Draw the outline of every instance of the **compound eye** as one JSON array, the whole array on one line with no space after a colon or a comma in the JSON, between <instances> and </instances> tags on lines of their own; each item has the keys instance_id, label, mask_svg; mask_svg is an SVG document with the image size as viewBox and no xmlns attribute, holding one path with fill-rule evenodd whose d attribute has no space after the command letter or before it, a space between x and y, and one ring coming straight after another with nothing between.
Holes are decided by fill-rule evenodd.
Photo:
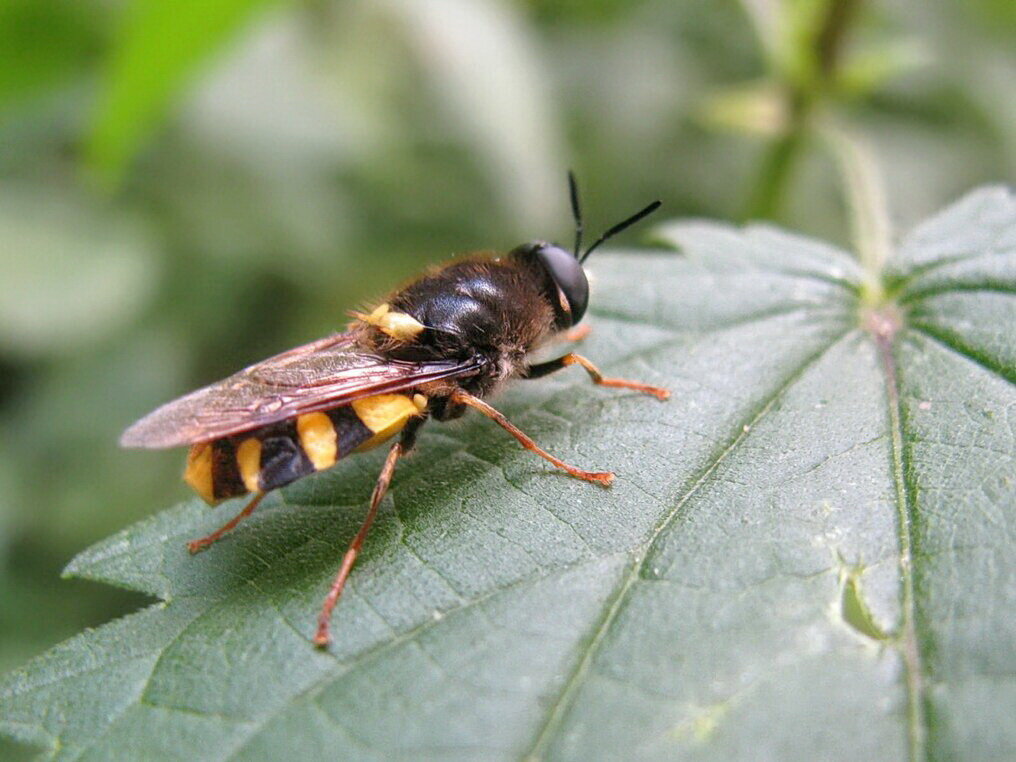
<instances>
[{"instance_id":1,"label":"compound eye","mask_svg":"<svg viewBox=\"0 0 1016 762\"><path fill-rule=\"evenodd\" d=\"M567 310L557 310L559 327L566 328L576 324L582 319L588 305L589 291L588 281L581 265L572 253L554 245L546 244L536 249L535 254L553 281L567 306Z\"/></svg>"}]
</instances>

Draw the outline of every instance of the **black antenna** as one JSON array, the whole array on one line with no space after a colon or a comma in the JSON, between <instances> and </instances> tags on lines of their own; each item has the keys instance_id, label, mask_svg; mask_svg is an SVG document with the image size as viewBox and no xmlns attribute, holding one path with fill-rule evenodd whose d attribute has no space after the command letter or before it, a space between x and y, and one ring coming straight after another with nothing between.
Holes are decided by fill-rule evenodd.
<instances>
[{"instance_id":1,"label":"black antenna","mask_svg":"<svg viewBox=\"0 0 1016 762\"><path fill-rule=\"evenodd\" d=\"M597 240L591 245L579 259L580 263L584 262L595 249L610 238L636 223L645 217L657 210L661 205L660 201L656 200L635 214L610 228Z\"/></svg>"},{"instance_id":2,"label":"black antenna","mask_svg":"<svg viewBox=\"0 0 1016 762\"><path fill-rule=\"evenodd\" d=\"M575 236L574 254L577 260L580 256L581 246L583 231L583 222L581 212L577 183L574 173L569 169L568 176L571 204L576 231Z\"/></svg>"}]
</instances>

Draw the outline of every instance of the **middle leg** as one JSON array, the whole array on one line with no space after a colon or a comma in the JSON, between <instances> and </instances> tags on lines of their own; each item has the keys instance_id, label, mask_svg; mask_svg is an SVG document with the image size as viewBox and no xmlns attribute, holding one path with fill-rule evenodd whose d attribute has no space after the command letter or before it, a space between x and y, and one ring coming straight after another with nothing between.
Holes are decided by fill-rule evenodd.
<instances>
[{"instance_id":1,"label":"middle leg","mask_svg":"<svg viewBox=\"0 0 1016 762\"><path fill-rule=\"evenodd\" d=\"M544 450L536 442L508 420L503 414L482 400L460 389L452 393L451 399L453 403L466 405L479 411L498 424L516 438L524 448L542 457L572 476L587 481L595 482L603 486L609 486L614 479L614 472L592 472L577 468L568 464Z\"/></svg>"}]
</instances>

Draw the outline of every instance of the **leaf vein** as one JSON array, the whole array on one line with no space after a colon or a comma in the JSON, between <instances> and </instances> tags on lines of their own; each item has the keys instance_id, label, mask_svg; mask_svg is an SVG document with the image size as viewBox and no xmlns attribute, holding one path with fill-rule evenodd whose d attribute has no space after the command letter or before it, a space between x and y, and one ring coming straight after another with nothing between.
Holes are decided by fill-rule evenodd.
<instances>
[{"instance_id":1,"label":"leaf vein","mask_svg":"<svg viewBox=\"0 0 1016 762\"><path fill-rule=\"evenodd\" d=\"M1016 384L1016 369L993 364L991 359L973 349L964 343L958 338L938 328L923 322L912 321L907 325L910 329L930 339L936 344L969 361L1010 383Z\"/></svg>"},{"instance_id":2,"label":"leaf vein","mask_svg":"<svg viewBox=\"0 0 1016 762\"><path fill-rule=\"evenodd\" d=\"M594 658L627 598L629 592L642 573L653 547L684 506L719 466L745 439L758 422L769 413L787 390L837 344L853 331L849 330L832 339L811 355L785 379L747 421L735 426L733 438L708 464L653 530L648 539L634 556L628 572L619 584L569 678L548 711L546 720L539 730L529 750L523 757L528 760L539 760L572 703L574 696L588 674Z\"/></svg>"}]
</instances>

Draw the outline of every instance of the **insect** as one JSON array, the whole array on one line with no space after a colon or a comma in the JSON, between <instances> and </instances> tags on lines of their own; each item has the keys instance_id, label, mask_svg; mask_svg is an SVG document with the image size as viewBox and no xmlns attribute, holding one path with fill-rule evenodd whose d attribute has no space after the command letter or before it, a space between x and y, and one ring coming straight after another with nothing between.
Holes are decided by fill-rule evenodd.
<instances>
[{"instance_id":1,"label":"insect","mask_svg":"<svg viewBox=\"0 0 1016 762\"><path fill-rule=\"evenodd\" d=\"M473 255L451 261L401 288L370 313L355 313L347 331L289 350L160 407L125 430L120 442L125 447L161 448L190 445L184 479L208 504L250 493L254 498L231 520L209 535L187 543L192 554L207 548L251 514L267 493L332 465L349 454L370 449L398 436L388 451L362 525L349 546L319 614L314 644L324 648L330 641L330 618L393 476L397 461L413 448L419 429L429 418L440 422L458 418L471 408L492 419L528 449L574 477L607 487L615 474L582 470L548 453L483 399L512 379L537 379L574 364L583 367L595 384L636 390L666 400L669 391L633 381L604 377L588 359L571 352L535 365L526 361L531 351L574 328L586 311L590 289L582 264L599 245L659 208L658 200L612 227L582 253L583 224L576 181L569 172L569 190L576 231L573 252L542 240L523 244L503 256Z\"/></svg>"}]
</instances>

